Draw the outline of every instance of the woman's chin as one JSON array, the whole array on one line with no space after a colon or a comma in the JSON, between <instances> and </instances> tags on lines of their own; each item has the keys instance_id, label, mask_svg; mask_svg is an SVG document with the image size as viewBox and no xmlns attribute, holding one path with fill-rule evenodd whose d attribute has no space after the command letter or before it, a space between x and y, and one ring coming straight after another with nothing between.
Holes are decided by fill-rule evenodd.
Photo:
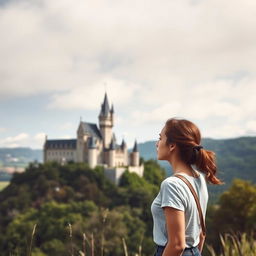
<instances>
[{"instance_id":1,"label":"woman's chin","mask_svg":"<svg viewBox=\"0 0 256 256\"><path fill-rule=\"evenodd\" d=\"M157 155L157 160L164 160L160 157L162 156Z\"/></svg>"}]
</instances>

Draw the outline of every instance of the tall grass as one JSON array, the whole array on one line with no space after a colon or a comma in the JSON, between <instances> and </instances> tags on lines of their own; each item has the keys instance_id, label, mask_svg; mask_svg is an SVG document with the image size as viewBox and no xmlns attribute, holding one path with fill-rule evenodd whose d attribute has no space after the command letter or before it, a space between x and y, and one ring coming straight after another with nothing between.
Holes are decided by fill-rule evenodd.
<instances>
[{"instance_id":1,"label":"tall grass","mask_svg":"<svg viewBox=\"0 0 256 256\"><path fill-rule=\"evenodd\" d=\"M256 256L256 240L254 239L253 232L250 236L244 233L241 235L232 234L228 234L220 235L220 236L222 251L218 256L252 256ZM207 247L209 251L211 256L217 256L217 255L212 246L207 245Z\"/></svg>"},{"instance_id":2,"label":"tall grass","mask_svg":"<svg viewBox=\"0 0 256 256\"><path fill-rule=\"evenodd\" d=\"M95 256L94 240L94 236L92 232L90 235L91 241L88 241L87 237L85 233L83 233L82 250L79 251L80 256L86 256L86 241L90 246L91 248L90 253L91 251L90 256ZM68 224L68 228L70 241L70 256L74 256L74 250L73 235L72 226L69 222ZM29 245L28 250L27 256L31 256L32 255L32 251L33 239L35 235L37 225L36 223L33 227L33 228ZM122 242L124 251L124 256L128 256L128 250L125 238L122 238ZM138 247L138 253L135 254L135 256L142 256L142 243L144 235L143 235L141 239L140 243ZM102 238L101 251L101 255L103 256L104 250L104 229L103 231ZM105 210L103 216L103 221L102 223L104 228L104 226L108 212L108 210Z\"/></svg>"},{"instance_id":3,"label":"tall grass","mask_svg":"<svg viewBox=\"0 0 256 256\"><path fill-rule=\"evenodd\" d=\"M254 232L249 235L245 233L241 234L229 234L227 233L223 235L220 235L221 247L221 254L215 252L212 246L205 244L211 256L256 256L256 243L255 236ZM90 248L90 256L95 256L94 234L92 232L90 236L90 242L87 238L86 234L84 232L82 235L82 250L79 251L80 256L86 256L86 241ZM70 243L70 256L74 256L74 248L73 239L72 224L68 223ZM37 224L34 224L29 245L27 251L27 256L32 256L32 252L33 240L35 235ZM123 236L122 243L124 252L124 256L129 256L127 245L124 237ZM142 247L143 235L138 246L138 252L133 256L142 256ZM103 238L101 246L101 256L104 252L104 232L103 234ZM104 212L103 219L103 226L105 222L107 217L107 212ZM9 255L13 255L12 253Z\"/></svg>"}]
</instances>

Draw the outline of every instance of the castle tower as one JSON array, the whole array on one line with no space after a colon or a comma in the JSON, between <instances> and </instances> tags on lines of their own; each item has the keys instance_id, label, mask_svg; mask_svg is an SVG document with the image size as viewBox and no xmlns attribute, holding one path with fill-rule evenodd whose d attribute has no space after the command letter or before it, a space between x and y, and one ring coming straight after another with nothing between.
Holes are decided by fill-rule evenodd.
<instances>
[{"instance_id":1,"label":"castle tower","mask_svg":"<svg viewBox=\"0 0 256 256\"><path fill-rule=\"evenodd\" d=\"M99 117L99 125L103 141L104 148L109 148L111 142L112 136L112 132L114 116L113 117L114 113L113 104L111 109L110 111L108 99L106 92L105 94L104 101L101 106L101 111Z\"/></svg>"},{"instance_id":2,"label":"castle tower","mask_svg":"<svg viewBox=\"0 0 256 256\"><path fill-rule=\"evenodd\" d=\"M83 124L81 120L77 131L77 146L76 144L77 152L77 162L84 162L85 160L84 154L85 148L85 143L87 139L86 133L85 135L83 128Z\"/></svg>"},{"instance_id":3,"label":"castle tower","mask_svg":"<svg viewBox=\"0 0 256 256\"><path fill-rule=\"evenodd\" d=\"M88 143L89 141L88 148L88 163L90 168L95 168L97 164L97 144L96 146L97 141L95 137L90 137Z\"/></svg>"},{"instance_id":4,"label":"castle tower","mask_svg":"<svg viewBox=\"0 0 256 256\"><path fill-rule=\"evenodd\" d=\"M121 148L124 154L124 165L127 166L128 164L128 152L127 145L124 139L122 139Z\"/></svg>"},{"instance_id":5,"label":"castle tower","mask_svg":"<svg viewBox=\"0 0 256 256\"><path fill-rule=\"evenodd\" d=\"M136 139L134 145L133 150L130 154L130 162L131 166L139 166L139 153L137 143Z\"/></svg>"},{"instance_id":6,"label":"castle tower","mask_svg":"<svg viewBox=\"0 0 256 256\"><path fill-rule=\"evenodd\" d=\"M110 144L109 151L109 156L108 154L109 158L108 160L109 164L109 167L114 167L115 165L115 151L116 147L114 135L113 137Z\"/></svg>"},{"instance_id":7,"label":"castle tower","mask_svg":"<svg viewBox=\"0 0 256 256\"><path fill-rule=\"evenodd\" d=\"M45 136L44 149L43 151L45 152L43 152L44 164L47 160L47 158L46 145L48 137L46 134Z\"/></svg>"}]
</instances>

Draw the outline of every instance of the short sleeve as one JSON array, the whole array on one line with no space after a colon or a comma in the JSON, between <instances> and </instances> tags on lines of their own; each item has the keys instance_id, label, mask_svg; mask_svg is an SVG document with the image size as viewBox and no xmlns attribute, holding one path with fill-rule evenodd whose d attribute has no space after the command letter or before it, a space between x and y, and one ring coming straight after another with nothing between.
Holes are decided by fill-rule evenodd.
<instances>
[{"instance_id":1,"label":"short sleeve","mask_svg":"<svg viewBox=\"0 0 256 256\"><path fill-rule=\"evenodd\" d=\"M178 186L180 185L175 182L165 180L161 185L161 207L165 207L167 206L172 207L179 210L185 211L184 199L182 198L182 194L179 190Z\"/></svg>"}]
</instances>

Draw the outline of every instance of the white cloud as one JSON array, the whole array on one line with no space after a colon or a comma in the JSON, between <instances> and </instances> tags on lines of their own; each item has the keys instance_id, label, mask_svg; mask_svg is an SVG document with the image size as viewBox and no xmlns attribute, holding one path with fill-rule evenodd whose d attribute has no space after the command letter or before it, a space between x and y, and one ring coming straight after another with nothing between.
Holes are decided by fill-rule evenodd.
<instances>
[{"instance_id":1,"label":"white cloud","mask_svg":"<svg viewBox=\"0 0 256 256\"><path fill-rule=\"evenodd\" d=\"M240 1L236 0L178 1L163 0L160 5L157 0L147 1L89 1L79 0L74 3L70 0L52 0L32 1L11 1L0 9L0 27L2 38L0 49L1 60L0 71L1 76L0 99L46 94L50 96L50 101L44 105L51 109L66 111L80 109L99 110L104 91L104 83L107 83L107 89L110 100L122 117L116 118L119 126L132 128L130 134L136 134L135 129L139 127L158 127L159 123L172 116L179 116L191 119L202 124L204 129L212 131L211 136L222 136L252 133L254 129L249 120L255 120L256 62L256 35L255 30L256 3L251 0ZM218 122L218 132L210 128ZM150 136L143 132L143 136ZM245 122L248 127L244 127Z\"/></svg>"},{"instance_id":2,"label":"white cloud","mask_svg":"<svg viewBox=\"0 0 256 256\"><path fill-rule=\"evenodd\" d=\"M245 125L246 133L249 135L254 135L255 137L256 133L256 120L249 120Z\"/></svg>"},{"instance_id":3,"label":"white cloud","mask_svg":"<svg viewBox=\"0 0 256 256\"><path fill-rule=\"evenodd\" d=\"M114 79L110 77L105 77L96 82L79 87L75 88L70 92L70 91L63 93L55 94L53 97L51 102L48 107L58 109L85 109L98 110L102 100L104 89L104 84L106 84L106 89L108 92L108 96L111 101L118 105L127 104L134 94L139 87L138 85L122 80Z\"/></svg>"},{"instance_id":4,"label":"white cloud","mask_svg":"<svg viewBox=\"0 0 256 256\"><path fill-rule=\"evenodd\" d=\"M55 1L45 0L40 2L21 1L10 4L1 9L0 26L3 40L0 48L1 56L6 60L1 67L3 77L1 95L26 95L58 91L72 91L83 86L88 89L95 78L100 77L103 72L112 73L113 78L126 81L131 79L137 83L145 82L154 87L174 79L183 84L189 80L208 79L218 75L235 72L240 70L255 71L255 63L251 57L255 54L255 46L256 36L254 32L256 8L251 0L243 1L243 9L238 1L228 1L214 0L202 1L196 4L191 4L187 1L170 1L164 0L160 5L158 1L122 1L122 3L105 1L76 1L76 5L71 1Z\"/></svg>"},{"instance_id":5,"label":"white cloud","mask_svg":"<svg viewBox=\"0 0 256 256\"><path fill-rule=\"evenodd\" d=\"M11 136L1 139L0 140L0 147L12 147L10 148L17 147L27 147L29 146L33 148L42 148L45 140L45 134L43 133L38 133L34 135L32 135L25 133L21 133L15 136Z\"/></svg>"},{"instance_id":6,"label":"white cloud","mask_svg":"<svg viewBox=\"0 0 256 256\"><path fill-rule=\"evenodd\" d=\"M2 146L3 147L12 147L14 144L15 146L22 142L27 140L29 137L30 136L26 133L21 133L17 135L12 137L8 137L4 139L1 140L0 143Z\"/></svg>"}]
</instances>

